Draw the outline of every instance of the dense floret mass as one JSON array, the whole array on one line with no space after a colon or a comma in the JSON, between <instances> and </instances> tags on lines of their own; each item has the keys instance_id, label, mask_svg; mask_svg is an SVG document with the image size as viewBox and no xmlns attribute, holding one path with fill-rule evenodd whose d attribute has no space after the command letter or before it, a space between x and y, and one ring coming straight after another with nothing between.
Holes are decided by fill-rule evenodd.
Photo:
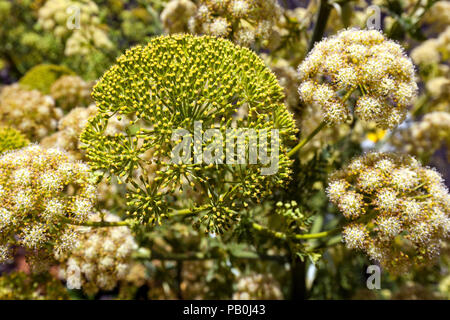
<instances>
[{"instance_id":1,"label":"dense floret mass","mask_svg":"<svg viewBox=\"0 0 450 320\"><path fill-rule=\"evenodd\" d=\"M294 140L296 131L292 117L283 103L284 94L275 77L258 57L248 49L238 47L226 40L203 36L176 35L155 38L145 47L137 46L118 58L117 64L107 71L94 88L93 95L100 113L90 121L81 138L86 145L87 156L94 169L117 176L123 181L129 183L129 204L131 213L145 222L155 222L168 213L169 198L174 197L179 190L194 189L206 198L193 205L201 207L204 214L201 219L211 231L220 232L235 219L234 211L247 206L251 198L259 200L276 186L282 186L289 176L291 160L287 157L287 144ZM253 129L259 136L259 152L274 155L279 152L277 167L272 174L261 174L268 164L251 163L247 154L241 153L245 160L238 165L230 166L226 159L232 154L226 145L231 143L228 130L233 128L231 132L238 135L238 129ZM201 145L201 151L213 146L211 163L200 161L188 151L180 153L185 161L173 161L172 155L180 145L181 137L173 139L178 128L193 134L199 124L203 131L215 127L222 137L194 138L195 143ZM109 123L116 120L124 122L124 129L113 134L109 129ZM267 132L267 141L262 141L263 132ZM221 155L216 147L226 151ZM278 133L279 141L273 138ZM186 146L191 147L192 140Z\"/></svg>"},{"instance_id":2,"label":"dense floret mass","mask_svg":"<svg viewBox=\"0 0 450 320\"><path fill-rule=\"evenodd\" d=\"M0 94L0 124L6 126L12 127L22 132L32 141L38 141L56 129L58 121L62 115L62 111L55 107L54 101L50 96L44 95L39 90L28 90L23 88L17 84L13 84L3 88Z\"/></svg>"},{"instance_id":3,"label":"dense floret mass","mask_svg":"<svg viewBox=\"0 0 450 320\"><path fill-rule=\"evenodd\" d=\"M300 65L298 69L302 83L299 88L299 93L304 103L315 104L321 107L326 121L331 124L345 122L352 113L364 121L373 121L383 128L394 128L405 119L408 106L412 103L416 96L417 88L414 65L404 52L400 45L386 38L383 34L376 30L362 30L348 29L340 32L335 36L323 40L316 44L311 52ZM351 102L354 94L355 104Z\"/></svg>"},{"instance_id":4,"label":"dense floret mass","mask_svg":"<svg viewBox=\"0 0 450 320\"><path fill-rule=\"evenodd\" d=\"M84 107L88 106L91 102L90 91L91 93L92 83L84 81L81 77L72 75L67 75L61 77L53 83L50 89L50 95L54 98L56 103L61 109L66 110L70 110L76 107Z\"/></svg>"},{"instance_id":5,"label":"dense floret mass","mask_svg":"<svg viewBox=\"0 0 450 320\"><path fill-rule=\"evenodd\" d=\"M450 236L450 196L442 178L439 173L432 169L421 166L413 157L400 155L381 153L369 153L352 161L347 167L334 173L330 180L327 192L331 201L336 204L339 210L350 223L343 229L343 239L348 248L362 250L372 259L380 262L382 266L393 272L402 272L406 270L412 265L425 265L435 260L439 256L441 244Z\"/></svg>"},{"instance_id":6,"label":"dense floret mass","mask_svg":"<svg viewBox=\"0 0 450 320\"><path fill-rule=\"evenodd\" d=\"M104 228L79 227L77 231L79 235L77 247L71 252L61 258L60 276L67 281L68 288L73 289L81 289L88 294L94 294L101 290L112 290L117 285L118 281L125 279L130 269L132 261L131 254L138 248L130 231L125 225L121 227ZM117 216L104 212L90 216L89 220L93 222L116 222L120 220Z\"/></svg>"},{"instance_id":7,"label":"dense floret mass","mask_svg":"<svg viewBox=\"0 0 450 320\"><path fill-rule=\"evenodd\" d=\"M20 132L12 128L8 127L0 127L0 154L6 151L11 150L19 149L29 144L30 143L28 139Z\"/></svg>"},{"instance_id":8,"label":"dense floret mass","mask_svg":"<svg viewBox=\"0 0 450 320\"><path fill-rule=\"evenodd\" d=\"M26 248L28 261L37 268L53 258L73 248L77 240L77 233L73 226L62 222L68 219L73 223L80 223L87 220L93 208L96 196L96 187L91 182L91 174L87 165L70 161L65 153L57 149L44 149L36 145L32 145L21 149L4 153L0 158L0 261L5 261L11 257L14 246Z\"/></svg>"},{"instance_id":9,"label":"dense floret mass","mask_svg":"<svg viewBox=\"0 0 450 320\"><path fill-rule=\"evenodd\" d=\"M89 118L97 114L97 107L93 104L86 108L78 107L73 109L59 121L58 127L58 131L51 135L46 137L41 141L41 145L46 148L57 148L65 150L71 158L78 160L84 160L84 150L81 150L79 137L86 125Z\"/></svg>"},{"instance_id":10,"label":"dense floret mass","mask_svg":"<svg viewBox=\"0 0 450 320\"><path fill-rule=\"evenodd\" d=\"M272 39L271 38L275 31L277 23L281 20L283 11L276 0L198 0L194 1L186 0L172 0L167 5L161 14L161 19L167 32L170 33L189 32L193 34L202 34L220 37L227 38L242 46L252 46L256 41L267 46Z\"/></svg>"}]
</instances>

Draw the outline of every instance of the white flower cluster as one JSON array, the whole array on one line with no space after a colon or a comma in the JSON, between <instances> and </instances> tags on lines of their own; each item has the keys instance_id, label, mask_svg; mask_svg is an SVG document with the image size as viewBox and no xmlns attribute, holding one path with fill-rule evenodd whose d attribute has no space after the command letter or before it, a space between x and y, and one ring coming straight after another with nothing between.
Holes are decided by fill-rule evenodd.
<instances>
[{"instance_id":1,"label":"white flower cluster","mask_svg":"<svg viewBox=\"0 0 450 320\"><path fill-rule=\"evenodd\" d=\"M71 34L74 30L85 26L86 25L97 25L101 22L98 17L99 9L95 2L87 0L80 0L76 1L72 0L49 0L38 10L38 22L44 30L53 32L57 37L62 38ZM73 23L73 30L69 28L69 24ZM78 21L79 25L75 25Z\"/></svg>"},{"instance_id":2,"label":"white flower cluster","mask_svg":"<svg viewBox=\"0 0 450 320\"><path fill-rule=\"evenodd\" d=\"M435 111L425 115L421 121L415 122L405 129L399 131L392 139L392 144L400 151L420 157L428 158L444 144L447 148L449 157L450 159L449 147L450 149L450 113L441 111Z\"/></svg>"},{"instance_id":3,"label":"white flower cluster","mask_svg":"<svg viewBox=\"0 0 450 320\"><path fill-rule=\"evenodd\" d=\"M281 291L280 284L274 279L272 275L268 274L251 273L245 276L240 277L237 283L237 287L235 292L233 295L232 300L279 300L283 299L283 295Z\"/></svg>"},{"instance_id":4,"label":"white flower cluster","mask_svg":"<svg viewBox=\"0 0 450 320\"><path fill-rule=\"evenodd\" d=\"M448 27L436 38L427 39L418 46L414 48L411 52L411 57L415 63L422 66L425 65L436 64L441 62L445 63L446 59L450 53L450 26L446 26Z\"/></svg>"},{"instance_id":5,"label":"white flower cluster","mask_svg":"<svg viewBox=\"0 0 450 320\"><path fill-rule=\"evenodd\" d=\"M327 190L329 198L346 218L353 221L343 229L343 239L348 248L362 250L372 259L380 262L382 266L393 272L402 272L406 270L412 265L424 265L430 263L439 255L441 243L450 236L450 196L442 178L439 173L432 169L422 167L413 157L393 154L379 153L370 153L354 159L347 167L334 173L331 178Z\"/></svg>"},{"instance_id":6,"label":"white flower cluster","mask_svg":"<svg viewBox=\"0 0 450 320\"><path fill-rule=\"evenodd\" d=\"M305 103L318 105L322 108L325 120L330 124L346 122L352 112L365 121L373 121L382 128L393 128L405 120L407 108L415 98L417 93L417 85L414 79L415 75L414 66L399 44L385 38L383 34L376 30L362 30L350 29L341 31L337 35L318 42L310 53L301 64L298 69L301 81L299 92L301 98ZM355 104L348 105L355 93L359 92Z\"/></svg>"},{"instance_id":7,"label":"white flower cluster","mask_svg":"<svg viewBox=\"0 0 450 320\"><path fill-rule=\"evenodd\" d=\"M112 44L104 30L100 26L99 9L95 2L88 0L80 0L76 1L70 0L49 0L38 10L38 22L44 30L50 31L57 37L66 40L65 54L69 56L78 54L83 55L89 54L92 50L92 45L96 48L111 48Z\"/></svg>"},{"instance_id":8,"label":"white flower cluster","mask_svg":"<svg viewBox=\"0 0 450 320\"><path fill-rule=\"evenodd\" d=\"M88 56L94 51L98 49L111 49L113 46L113 44L104 30L98 27L94 26L88 26L74 32L72 36L67 40L65 50L65 55L68 56L80 55L81 56Z\"/></svg>"},{"instance_id":9,"label":"white flower cluster","mask_svg":"<svg viewBox=\"0 0 450 320\"><path fill-rule=\"evenodd\" d=\"M58 121L62 115L62 111L55 107L54 101L50 96L44 95L37 90L29 90L21 88L19 84L13 84L3 88L0 94L0 123L5 126L10 126L24 133L31 140L38 141L56 129Z\"/></svg>"},{"instance_id":10,"label":"white flower cluster","mask_svg":"<svg viewBox=\"0 0 450 320\"><path fill-rule=\"evenodd\" d=\"M431 24L431 28L436 31L442 30L444 28L450 25L450 5L449 1L441 0L434 3L431 7L425 14L423 18L423 23Z\"/></svg>"},{"instance_id":11,"label":"white flower cluster","mask_svg":"<svg viewBox=\"0 0 450 320\"><path fill-rule=\"evenodd\" d=\"M67 280L67 287L70 289L81 289L88 294L94 294L101 290L111 290L116 286L118 281L125 279L131 266L131 254L137 249L137 245L129 229L123 225L119 227L98 228L80 227L78 230L80 234L78 245L71 253L61 258L60 277ZM99 221L116 222L120 220L117 216L105 212L92 215L90 221Z\"/></svg>"},{"instance_id":12,"label":"white flower cluster","mask_svg":"<svg viewBox=\"0 0 450 320\"><path fill-rule=\"evenodd\" d=\"M27 259L45 256L50 258L54 255L57 256L73 248L77 240L77 235L74 227L65 223L65 219L70 219L76 223L85 222L92 210L96 195L96 187L90 183L91 174L88 166L80 162L72 162L65 153L57 149L44 149L36 145L32 145L21 149L4 153L0 158L0 261L6 260L11 254L12 246L21 246L27 250ZM63 191L68 188L73 188L73 195L69 195Z\"/></svg>"},{"instance_id":13,"label":"white flower cluster","mask_svg":"<svg viewBox=\"0 0 450 320\"><path fill-rule=\"evenodd\" d=\"M250 46L257 40L263 40L268 41L273 31L276 24L281 18L282 9L278 4L276 0L197 0L193 1L185 0L172 0L167 5L161 15L161 19L164 25L165 29L168 33L190 32L194 34L204 34L227 38L232 36L233 40L237 43L244 46Z\"/></svg>"}]
</instances>

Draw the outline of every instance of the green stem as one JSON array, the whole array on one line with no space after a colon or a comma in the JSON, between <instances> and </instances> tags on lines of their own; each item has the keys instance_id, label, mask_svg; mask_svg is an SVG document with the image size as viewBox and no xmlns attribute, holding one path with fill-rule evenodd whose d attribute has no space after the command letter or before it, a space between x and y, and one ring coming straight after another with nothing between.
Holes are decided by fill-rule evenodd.
<instances>
[{"instance_id":1,"label":"green stem","mask_svg":"<svg viewBox=\"0 0 450 320\"><path fill-rule=\"evenodd\" d=\"M288 235L282 232L274 231L267 227L261 225L255 222L254 221L251 225L253 229L268 234L277 239L284 240L305 240L322 238L334 235L340 232L346 224L338 226L330 230L316 233L302 234ZM362 222L366 222L371 219L373 219L377 214L376 210L371 212L363 215L357 219L353 221L347 221L347 224L354 223Z\"/></svg>"},{"instance_id":2,"label":"green stem","mask_svg":"<svg viewBox=\"0 0 450 320\"><path fill-rule=\"evenodd\" d=\"M314 27L313 34L308 47L308 52L311 51L315 44L317 42L321 40L324 34L326 27L327 22L331 12L331 6L329 5L327 0L320 0L319 10L317 15L317 19Z\"/></svg>"},{"instance_id":3,"label":"green stem","mask_svg":"<svg viewBox=\"0 0 450 320\"><path fill-rule=\"evenodd\" d=\"M322 121L307 137L303 139L292 149L288 152L288 156L291 157L296 154L298 150L299 150L305 145L319 132L326 126L326 122L324 121Z\"/></svg>"},{"instance_id":4,"label":"green stem","mask_svg":"<svg viewBox=\"0 0 450 320\"><path fill-rule=\"evenodd\" d=\"M73 220L69 218L64 217L60 219L62 220L62 221L68 224L80 226L99 227L103 227L124 226L130 226L132 221L130 220L126 220L114 222L102 221L91 221L81 222L73 221Z\"/></svg>"},{"instance_id":5,"label":"green stem","mask_svg":"<svg viewBox=\"0 0 450 320\"><path fill-rule=\"evenodd\" d=\"M324 121L322 121L307 137L302 140L292 149L288 152L288 156L290 157L294 156L297 152L299 150L305 145L319 132L328 124ZM356 90L356 86L355 88L351 88L343 97L341 101L344 104L355 90Z\"/></svg>"},{"instance_id":6,"label":"green stem","mask_svg":"<svg viewBox=\"0 0 450 320\"><path fill-rule=\"evenodd\" d=\"M68 224L80 226L97 227L104 227L127 226L131 226L135 220L128 219L121 221L114 222L102 221L94 221L78 222L66 217L62 217L60 220ZM198 208L191 208L179 210L176 210L167 215L170 217L181 216L185 217L186 216L193 215L200 211L204 210L203 206Z\"/></svg>"},{"instance_id":7,"label":"green stem","mask_svg":"<svg viewBox=\"0 0 450 320\"><path fill-rule=\"evenodd\" d=\"M414 106L412 112L411 110L411 115L413 118L420 114L422 110L427 103L430 99L430 96L428 92L427 92L419 98Z\"/></svg>"},{"instance_id":8,"label":"green stem","mask_svg":"<svg viewBox=\"0 0 450 320\"><path fill-rule=\"evenodd\" d=\"M284 233L272 230L255 222L252 223L252 228L258 231L270 234L273 237L277 239L284 240L292 239L293 240L301 240L316 239L326 237L340 232L341 228L337 228L327 231L317 233L303 234L295 234L297 235L290 236Z\"/></svg>"}]
</instances>

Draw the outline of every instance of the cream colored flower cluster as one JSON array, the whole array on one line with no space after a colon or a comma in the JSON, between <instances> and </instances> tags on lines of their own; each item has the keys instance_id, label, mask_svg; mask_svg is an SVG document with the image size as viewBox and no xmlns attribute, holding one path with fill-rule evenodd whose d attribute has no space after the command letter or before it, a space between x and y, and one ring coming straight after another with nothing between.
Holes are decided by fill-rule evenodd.
<instances>
[{"instance_id":1,"label":"cream colored flower cluster","mask_svg":"<svg viewBox=\"0 0 450 320\"><path fill-rule=\"evenodd\" d=\"M67 40L66 44L65 53L68 56L80 54L85 56L91 52L93 43L95 48L111 48L112 44L104 30L100 26L99 13L99 9L95 2L88 0L80 0L76 1L70 0L49 0L38 10L38 22L44 30L52 32L56 37Z\"/></svg>"},{"instance_id":2,"label":"cream colored flower cluster","mask_svg":"<svg viewBox=\"0 0 450 320\"><path fill-rule=\"evenodd\" d=\"M430 112L435 111L439 111L450 112L450 70L446 77L441 76L431 79L426 82L426 89L430 99L428 99L427 111ZM440 65L447 67L446 65Z\"/></svg>"},{"instance_id":3,"label":"cream colored flower cluster","mask_svg":"<svg viewBox=\"0 0 450 320\"><path fill-rule=\"evenodd\" d=\"M95 2L88 0L49 0L38 10L38 22L44 30L53 32L56 37L63 38L70 35L72 31L78 28L84 27L87 25L97 25L101 23L98 17L99 9ZM80 23L77 27L76 23Z\"/></svg>"},{"instance_id":4,"label":"cream colored flower cluster","mask_svg":"<svg viewBox=\"0 0 450 320\"><path fill-rule=\"evenodd\" d=\"M437 111L426 114L422 120L411 124L410 127L400 131L393 137L392 144L398 149L403 152L420 157L424 156L429 157L444 144L447 146L448 151L450 147L450 113ZM449 157L450 159L450 153L448 153Z\"/></svg>"},{"instance_id":5,"label":"cream colored flower cluster","mask_svg":"<svg viewBox=\"0 0 450 320\"><path fill-rule=\"evenodd\" d=\"M350 111L364 121L373 121L383 128L393 128L403 121L406 116L407 108L416 97L417 85L414 79L415 73L411 60L407 57L399 44L385 38L383 34L376 30L363 30L350 29L342 31L335 36L327 38L316 44L310 53L298 68L300 74L301 84L299 88L300 97L305 103L318 105L322 108L325 120L330 124L345 122L350 116ZM356 103L348 103L354 99Z\"/></svg>"},{"instance_id":6,"label":"cream colored flower cluster","mask_svg":"<svg viewBox=\"0 0 450 320\"><path fill-rule=\"evenodd\" d=\"M72 162L65 153L57 149L44 149L36 145L32 145L21 149L4 153L0 158L0 261L4 261L10 257L12 246L21 246L27 250L27 261L32 262L43 263L42 256L51 259L53 255L59 255L73 248L77 241L77 233L73 226L63 223L67 218L77 223L86 221L92 210L96 195L96 186L90 183L91 174L88 166L80 162ZM72 195L68 195L67 189L73 190Z\"/></svg>"},{"instance_id":7,"label":"cream colored flower cluster","mask_svg":"<svg viewBox=\"0 0 450 320\"><path fill-rule=\"evenodd\" d=\"M86 108L82 107L78 107L74 109L60 120L58 127L58 131L52 135L45 138L41 141L41 145L48 148L53 148L55 147L66 150L72 158L78 160L84 160L84 151L80 149L79 144L80 144L79 137L86 125L89 118L97 113L97 107L93 104Z\"/></svg>"},{"instance_id":8,"label":"cream colored flower cluster","mask_svg":"<svg viewBox=\"0 0 450 320\"><path fill-rule=\"evenodd\" d=\"M24 133L31 141L38 141L52 132L56 129L58 121L62 115L62 111L55 107L54 101L50 96L44 95L37 90L29 90L21 88L19 84L13 84L3 88L0 94L0 124L12 127Z\"/></svg>"},{"instance_id":9,"label":"cream colored flower cluster","mask_svg":"<svg viewBox=\"0 0 450 320\"><path fill-rule=\"evenodd\" d=\"M55 99L57 106L64 110L69 110L76 107L85 107L89 105L92 101L90 94L92 87L92 83L84 81L81 77L77 76L67 75L68 76L63 76L54 82L50 89L50 95Z\"/></svg>"},{"instance_id":10,"label":"cream colored flower cluster","mask_svg":"<svg viewBox=\"0 0 450 320\"><path fill-rule=\"evenodd\" d=\"M123 225L119 227L98 228L80 227L78 230L80 234L78 246L72 252L61 259L60 273L60 277L67 280L67 287L70 289L81 289L88 294L94 294L101 290L111 290L116 286L118 281L125 279L131 266L131 254L137 249L137 245L129 229ZM90 221L99 221L116 222L120 220L117 216L105 212L91 216Z\"/></svg>"},{"instance_id":11,"label":"cream colored flower cluster","mask_svg":"<svg viewBox=\"0 0 450 320\"><path fill-rule=\"evenodd\" d=\"M199 0L195 1L181 0L172 0L167 5L161 16L165 28L168 33L184 32L188 31L194 34L204 34L233 39L236 43L245 46L251 46L256 40L268 40L273 32L274 27L281 17L282 8L278 4L276 0Z\"/></svg>"},{"instance_id":12,"label":"cream colored flower cluster","mask_svg":"<svg viewBox=\"0 0 450 320\"><path fill-rule=\"evenodd\" d=\"M411 57L416 64L421 65L426 65L435 64L446 61L450 53L450 26L446 26L448 27L436 38L432 38L425 41L411 51Z\"/></svg>"},{"instance_id":13,"label":"cream colored flower cluster","mask_svg":"<svg viewBox=\"0 0 450 320\"><path fill-rule=\"evenodd\" d=\"M382 266L393 272L404 272L412 265L424 265L432 262L440 253L441 243L450 236L450 196L441 175L433 169L423 167L411 156L381 153L370 153L360 157L356 158L345 168L334 173L330 179L327 191L330 200L337 205L339 210L351 223L345 226L343 232L343 240L348 248L363 250L372 260L379 261Z\"/></svg>"},{"instance_id":14,"label":"cream colored flower cluster","mask_svg":"<svg viewBox=\"0 0 450 320\"><path fill-rule=\"evenodd\" d=\"M104 30L98 27L94 26L88 26L74 32L72 36L67 40L65 50L65 56L72 56L76 55L87 56L91 54L94 51L98 49L104 50L113 48L113 44Z\"/></svg>"},{"instance_id":15,"label":"cream colored flower cluster","mask_svg":"<svg viewBox=\"0 0 450 320\"><path fill-rule=\"evenodd\" d=\"M164 9L161 13L160 18L163 24L165 31L170 34L179 33L184 33L188 31L188 22L191 17L194 16L197 9L197 7L195 3L189 0L170 0L166 5Z\"/></svg>"},{"instance_id":16,"label":"cream colored flower cluster","mask_svg":"<svg viewBox=\"0 0 450 320\"><path fill-rule=\"evenodd\" d=\"M232 300L279 300L283 299L283 295L279 284L272 276L271 274L264 274L252 273L245 276L240 277L237 283L237 287L235 292L233 295Z\"/></svg>"},{"instance_id":17,"label":"cream colored flower cluster","mask_svg":"<svg viewBox=\"0 0 450 320\"><path fill-rule=\"evenodd\" d=\"M431 28L437 31L442 29L450 25L450 2L445 0L435 2L431 7L425 14L423 18L423 23L431 24Z\"/></svg>"}]
</instances>

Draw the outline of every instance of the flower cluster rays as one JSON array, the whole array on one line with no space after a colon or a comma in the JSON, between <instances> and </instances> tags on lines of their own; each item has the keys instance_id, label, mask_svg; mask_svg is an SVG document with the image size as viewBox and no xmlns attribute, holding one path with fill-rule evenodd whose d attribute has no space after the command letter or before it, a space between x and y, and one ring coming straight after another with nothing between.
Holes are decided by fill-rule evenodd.
<instances>
[{"instance_id":1,"label":"flower cluster rays","mask_svg":"<svg viewBox=\"0 0 450 320\"><path fill-rule=\"evenodd\" d=\"M130 212L145 222L159 222L160 218L165 217L170 209L168 199L183 190L192 189L203 196L194 205L203 209L202 223L211 231L220 232L236 218L234 212L246 206L249 199L259 200L263 196L269 194L274 186L281 186L289 176L291 160L287 157L287 144L294 140L296 131L292 117L283 103L284 95L274 75L254 53L247 49L236 46L227 40L204 36L175 35L155 38L145 47L137 46L118 58L116 65L106 72L94 88L93 95L100 113L89 122L81 137L82 141L86 146L87 156L93 168L118 177L122 181L128 183ZM194 133L194 124L200 122L204 129L216 128L225 134L226 130L232 128L251 128L257 130L278 130L280 139L278 169L277 174L261 176L262 164L235 165L195 163L171 163L171 154L178 142L170 140L175 130L182 128ZM111 134L108 129L109 123L118 119L125 124L122 131ZM204 151L215 139L199 141ZM270 153L270 146L259 145L264 148Z\"/></svg>"}]
</instances>

